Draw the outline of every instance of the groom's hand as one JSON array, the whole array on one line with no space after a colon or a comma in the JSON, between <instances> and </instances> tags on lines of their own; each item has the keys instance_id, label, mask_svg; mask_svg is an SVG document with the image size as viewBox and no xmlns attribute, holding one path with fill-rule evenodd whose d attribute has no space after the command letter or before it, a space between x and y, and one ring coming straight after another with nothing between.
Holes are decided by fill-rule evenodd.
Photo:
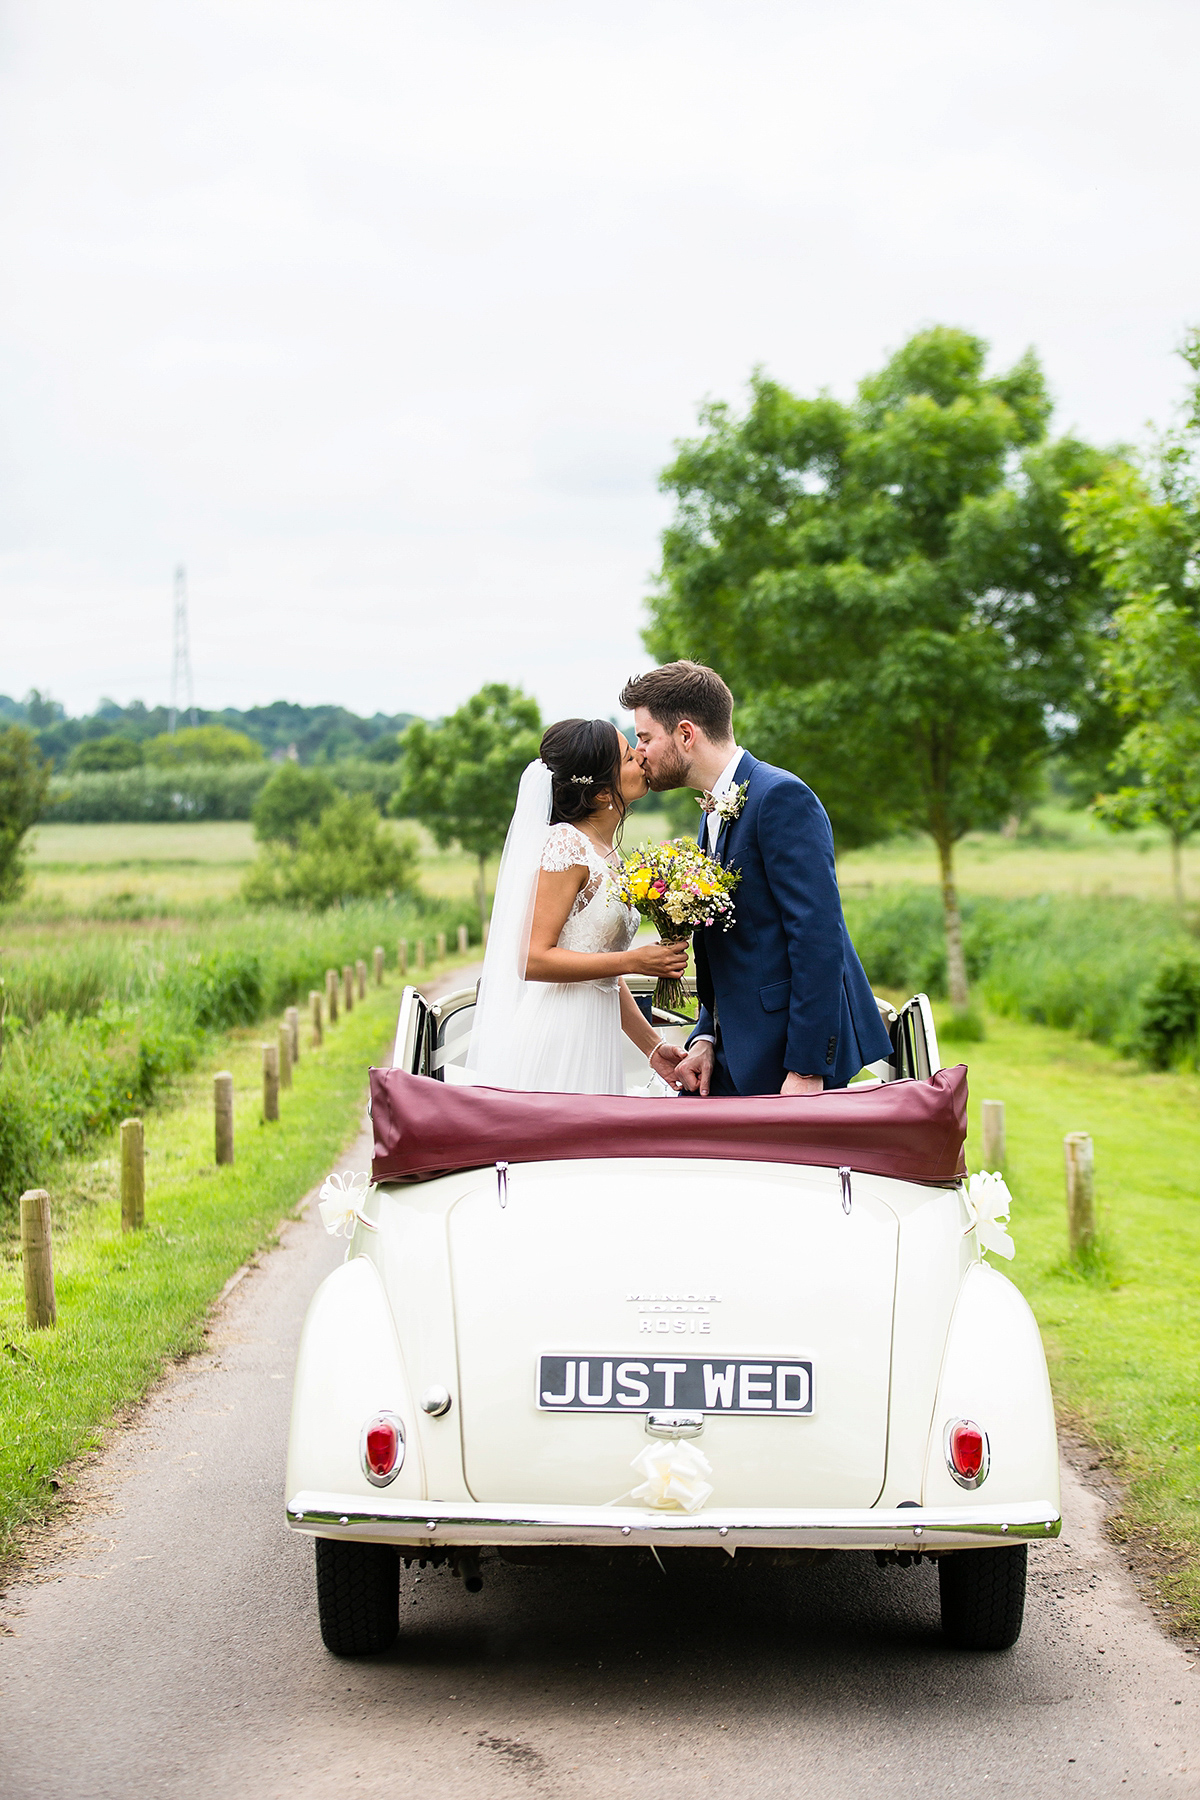
<instances>
[{"instance_id":1,"label":"groom's hand","mask_svg":"<svg viewBox=\"0 0 1200 1800\"><path fill-rule=\"evenodd\" d=\"M823 1077L800 1074L788 1071L780 1091L783 1096L804 1096L821 1094L824 1090Z\"/></svg>"},{"instance_id":2,"label":"groom's hand","mask_svg":"<svg viewBox=\"0 0 1200 1800\"><path fill-rule=\"evenodd\" d=\"M653 1051L648 1059L652 1070L669 1086L674 1089L677 1083L677 1068L680 1062L685 1060L687 1053L679 1046L661 1042Z\"/></svg>"},{"instance_id":3,"label":"groom's hand","mask_svg":"<svg viewBox=\"0 0 1200 1800\"><path fill-rule=\"evenodd\" d=\"M702 1097L708 1097L715 1060L714 1044L708 1040L701 1040L682 1059L675 1068L672 1080L674 1085L690 1093L697 1093Z\"/></svg>"}]
</instances>

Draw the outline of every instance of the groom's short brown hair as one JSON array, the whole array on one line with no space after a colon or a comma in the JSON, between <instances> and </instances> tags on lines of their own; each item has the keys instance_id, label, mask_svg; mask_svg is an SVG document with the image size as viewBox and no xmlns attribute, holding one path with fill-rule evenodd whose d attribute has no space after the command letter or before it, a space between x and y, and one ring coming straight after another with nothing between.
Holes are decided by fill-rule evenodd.
<instances>
[{"instance_id":1,"label":"groom's short brown hair","mask_svg":"<svg viewBox=\"0 0 1200 1800\"><path fill-rule=\"evenodd\" d=\"M643 706L667 732L672 732L682 718L691 720L715 743L725 743L732 734L733 695L724 680L710 667L688 660L678 660L629 679L619 695L620 705L628 711Z\"/></svg>"}]
</instances>

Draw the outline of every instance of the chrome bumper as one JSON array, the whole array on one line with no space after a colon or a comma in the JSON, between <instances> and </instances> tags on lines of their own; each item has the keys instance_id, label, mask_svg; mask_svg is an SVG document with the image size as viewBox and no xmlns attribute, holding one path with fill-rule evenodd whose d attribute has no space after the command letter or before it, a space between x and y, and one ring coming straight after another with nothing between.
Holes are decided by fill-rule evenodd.
<instances>
[{"instance_id":1,"label":"chrome bumper","mask_svg":"<svg viewBox=\"0 0 1200 1800\"><path fill-rule=\"evenodd\" d=\"M396 1500L303 1491L287 1503L287 1522L292 1528L315 1536L390 1543L414 1548L561 1545L619 1548L644 1546L709 1547L731 1551L748 1547L929 1551L1048 1540L1059 1536L1061 1520L1057 1502L965 1506L956 1508L844 1509L705 1509L698 1516L628 1507L543 1506Z\"/></svg>"}]
</instances>

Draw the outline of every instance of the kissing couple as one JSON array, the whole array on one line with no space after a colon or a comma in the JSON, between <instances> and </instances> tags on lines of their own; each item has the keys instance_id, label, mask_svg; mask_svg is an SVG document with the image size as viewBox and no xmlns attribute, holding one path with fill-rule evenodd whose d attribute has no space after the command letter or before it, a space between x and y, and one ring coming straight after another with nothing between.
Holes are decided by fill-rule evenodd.
<instances>
[{"instance_id":1,"label":"kissing couple","mask_svg":"<svg viewBox=\"0 0 1200 1800\"><path fill-rule=\"evenodd\" d=\"M619 701L634 716L636 750L609 721L568 719L550 726L524 773L502 857L466 1067L468 1081L505 1088L573 1093L625 1093L621 1033L628 1037L671 1091L701 1095L808 1095L847 1085L865 1065L891 1055L890 1041L842 917L830 820L815 793L793 774L757 759L733 741L731 691L715 670L679 660L627 681ZM699 1013L685 1049L664 1041L639 1010L623 977L681 977L687 962L686 942L635 944L641 916L618 899L611 876L622 860L614 841L630 805L647 794L683 787L701 791L698 843L723 865L740 871L733 924L696 928L693 941Z\"/></svg>"}]
</instances>

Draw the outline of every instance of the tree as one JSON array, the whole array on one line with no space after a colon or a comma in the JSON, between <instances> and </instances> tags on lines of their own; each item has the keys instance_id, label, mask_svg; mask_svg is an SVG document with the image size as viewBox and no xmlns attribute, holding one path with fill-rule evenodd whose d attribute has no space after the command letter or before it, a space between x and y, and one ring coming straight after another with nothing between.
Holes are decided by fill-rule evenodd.
<instances>
[{"instance_id":1,"label":"tree","mask_svg":"<svg viewBox=\"0 0 1200 1800\"><path fill-rule=\"evenodd\" d=\"M151 738L145 745L145 756L148 763L163 766L203 763L222 765L263 760L263 747L245 734L221 725L209 724L183 728Z\"/></svg>"},{"instance_id":2,"label":"tree","mask_svg":"<svg viewBox=\"0 0 1200 1800\"><path fill-rule=\"evenodd\" d=\"M251 904L280 904L324 910L350 899L371 898L413 890L416 885L417 847L411 835L399 838L386 826L366 795L341 797L323 811L318 821L299 825L295 845L275 843L252 865L243 881L243 895Z\"/></svg>"},{"instance_id":3,"label":"tree","mask_svg":"<svg viewBox=\"0 0 1200 1800\"><path fill-rule=\"evenodd\" d=\"M1140 468L1118 465L1072 499L1067 520L1077 549L1091 558L1116 608L1102 661L1102 676L1125 730L1106 772L1127 779L1113 791L1096 796L1094 811L1117 830L1155 822L1169 833L1176 901L1183 904L1182 846L1200 823L1200 379L1191 381L1179 423L1153 443ZM1196 377L1200 377L1200 329L1190 331L1180 352Z\"/></svg>"},{"instance_id":4,"label":"tree","mask_svg":"<svg viewBox=\"0 0 1200 1800\"><path fill-rule=\"evenodd\" d=\"M14 725L0 731L0 902L12 900L21 893L24 883L23 842L26 834L41 816L49 785L50 764L41 756L32 733L23 727Z\"/></svg>"},{"instance_id":5,"label":"tree","mask_svg":"<svg viewBox=\"0 0 1200 1800\"><path fill-rule=\"evenodd\" d=\"M71 751L67 764L68 771L75 773L110 772L141 766L145 760L143 746L133 738L120 734L113 734L103 737L84 740Z\"/></svg>"},{"instance_id":6,"label":"tree","mask_svg":"<svg viewBox=\"0 0 1200 1800\"><path fill-rule=\"evenodd\" d=\"M321 768L302 768L291 762L283 762L268 780L250 810L256 837L262 843L281 842L296 847L302 825L316 825L324 811L338 800L338 791L329 775Z\"/></svg>"},{"instance_id":7,"label":"tree","mask_svg":"<svg viewBox=\"0 0 1200 1800\"><path fill-rule=\"evenodd\" d=\"M681 445L661 484L677 496L677 515L664 534L661 576L646 642L660 659L689 655L720 669L739 695L739 730L767 755L801 773L822 796L842 844L866 843L897 829L922 829L933 837L940 862L950 1000L963 1013L969 998L954 872L954 845L971 829L997 824L1028 803L1048 747L1072 740L1089 707L1099 580L1063 532L1064 491L1098 476L1100 455L1075 439L1046 440L1050 404L1037 358L1029 351L1006 374L985 378L986 344L965 332L939 327L916 335L845 405L826 395L803 400L758 372L744 417L720 402L703 409L704 437Z\"/></svg>"},{"instance_id":8,"label":"tree","mask_svg":"<svg viewBox=\"0 0 1200 1800\"><path fill-rule=\"evenodd\" d=\"M442 849L456 842L478 860L478 894L481 918L486 920L486 860L502 849L523 769L538 755L541 721L537 702L518 689L494 682L486 685L459 709L437 725L415 720L403 735L404 776L392 810L425 823Z\"/></svg>"}]
</instances>

